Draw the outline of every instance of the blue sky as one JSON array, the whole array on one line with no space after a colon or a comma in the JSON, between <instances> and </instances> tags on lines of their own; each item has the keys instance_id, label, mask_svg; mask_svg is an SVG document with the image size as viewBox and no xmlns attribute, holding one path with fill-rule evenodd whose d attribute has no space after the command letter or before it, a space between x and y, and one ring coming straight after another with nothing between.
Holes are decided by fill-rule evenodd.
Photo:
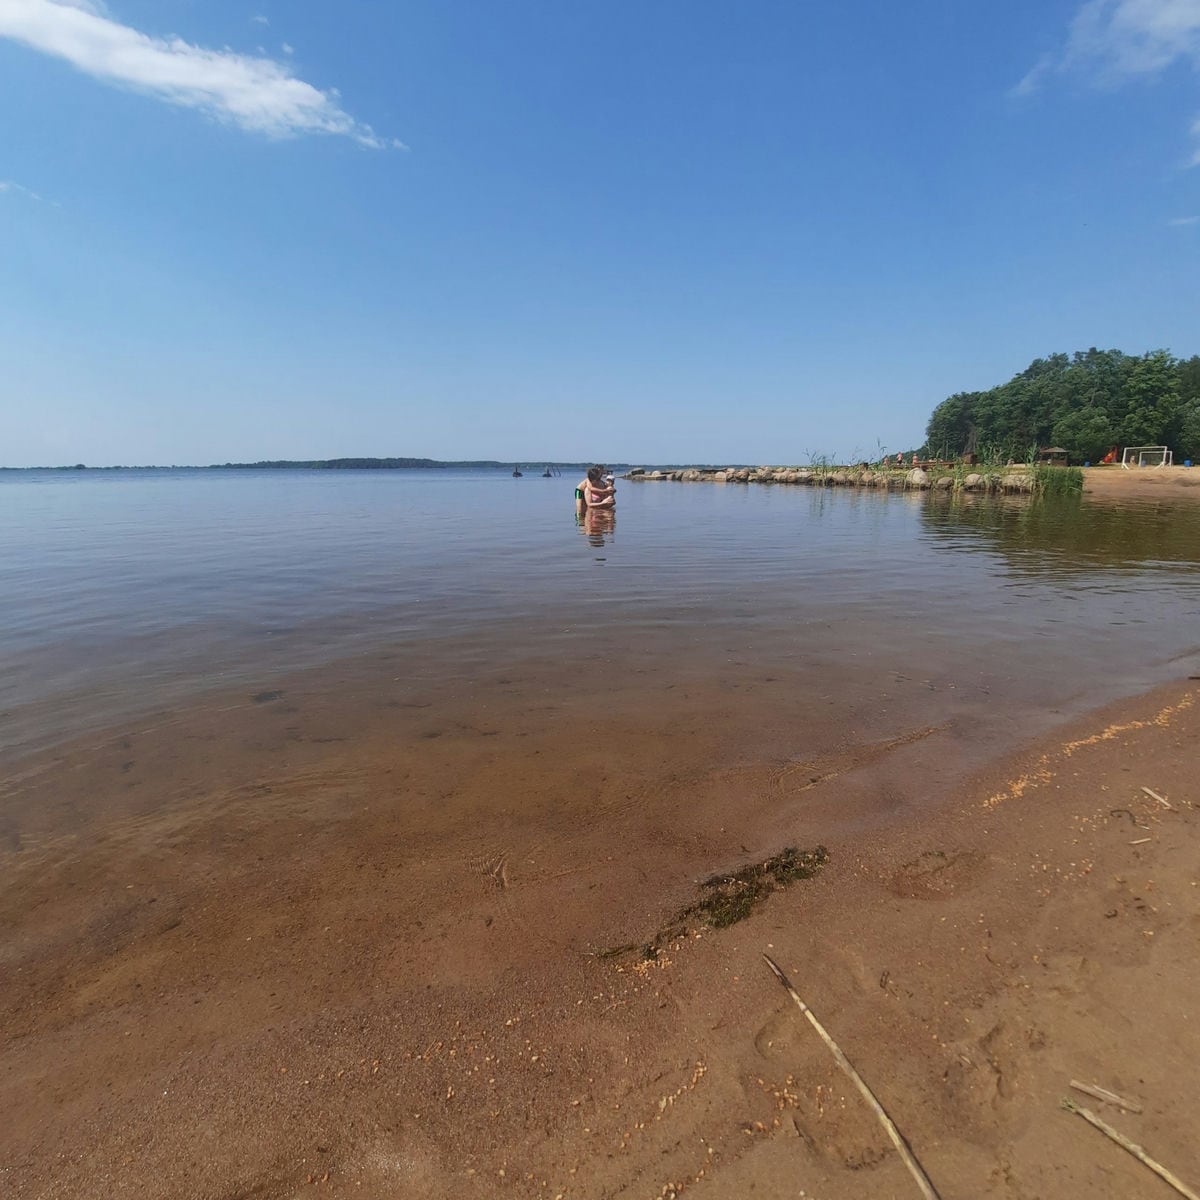
<instances>
[{"instance_id":1,"label":"blue sky","mask_svg":"<svg viewBox=\"0 0 1200 1200\"><path fill-rule=\"evenodd\" d=\"M929 411L950 392L1000 383L1040 355L1092 346L1200 353L1200 0L948 0L720 3L698 0L337 3L323 0L0 0L0 465L189 463L358 455L554 460L803 462L810 454L863 455L920 444Z\"/></svg>"}]
</instances>

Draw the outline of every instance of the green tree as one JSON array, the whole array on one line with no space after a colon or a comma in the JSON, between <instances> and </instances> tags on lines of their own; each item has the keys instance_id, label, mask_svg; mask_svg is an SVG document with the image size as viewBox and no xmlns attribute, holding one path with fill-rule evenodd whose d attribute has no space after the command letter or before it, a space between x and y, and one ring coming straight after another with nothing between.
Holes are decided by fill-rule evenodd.
<instances>
[{"instance_id":1,"label":"green tree","mask_svg":"<svg viewBox=\"0 0 1200 1200\"><path fill-rule=\"evenodd\" d=\"M1179 389L1178 444L1175 448L1179 460L1190 459L1195 462L1200 461L1200 356L1193 356L1178 363Z\"/></svg>"},{"instance_id":2,"label":"green tree","mask_svg":"<svg viewBox=\"0 0 1200 1200\"><path fill-rule=\"evenodd\" d=\"M1123 392L1123 413L1118 428L1118 439L1125 445L1168 444L1176 437L1179 400L1179 376L1176 363L1166 350L1152 351L1131 363Z\"/></svg>"},{"instance_id":3,"label":"green tree","mask_svg":"<svg viewBox=\"0 0 1200 1200\"><path fill-rule=\"evenodd\" d=\"M1054 444L1067 450L1073 463L1098 462L1114 443L1112 425L1106 412L1098 406L1089 406L1063 415L1053 426L1051 438Z\"/></svg>"},{"instance_id":4,"label":"green tree","mask_svg":"<svg viewBox=\"0 0 1200 1200\"><path fill-rule=\"evenodd\" d=\"M1181 404L1188 404L1195 401L1200 401L1200 354L1178 363L1179 383L1179 395Z\"/></svg>"},{"instance_id":5,"label":"green tree","mask_svg":"<svg viewBox=\"0 0 1200 1200\"><path fill-rule=\"evenodd\" d=\"M1194 462L1200 461L1200 398L1183 405L1180 414L1177 456L1180 460L1189 459Z\"/></svg>"},{"instance_id":6,"label":"green tree","mask_svg":"<svg viewBox=\"0 0 1200 1200\"><path fill-rule=\"evenodd\" d=\"M939 457L949 456L954 457L974 450L975 427L974 405L979 393L957 393L949 397L935 408L927 424L926 443L930 454Z\"/></svg>"}]
</instances>

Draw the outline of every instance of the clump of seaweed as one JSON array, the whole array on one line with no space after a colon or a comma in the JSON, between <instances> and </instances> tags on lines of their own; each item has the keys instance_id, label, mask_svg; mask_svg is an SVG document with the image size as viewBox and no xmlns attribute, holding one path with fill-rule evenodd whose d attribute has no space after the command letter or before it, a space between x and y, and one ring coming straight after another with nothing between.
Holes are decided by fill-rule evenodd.
<instances>
[{"instance_id":1,"label":"clump of seaweed","mask_svg":"<svg viewBox=\"0 0 1200 1200\"><path fill-rule=\"evenodd\" d=\"M787 847L780 853L762 862L748 865L731 874L712 876L701 884L701 898L678 915L677 921L699 918L706 926L716 929L728 927L748 917L755 907L774 891L786 887L796 880L810 878L828 861L828 853L824 846L819 846L813 851L801 851L795 847Z\"/></svg>"},{"instance_id":2,"label":"clump of seaweed","mask_svg":"<svg viewBox=\"0 0 1200 1200\"><path fill-rule=\"evenodd\" d=\"M700 896L696 901L684 908L646 944L631 943L601 952L600 957L608 958L639 950L646 959L656 958L662 946L696 926L717 929L726 928L745 919L774 892L787 887L796 880L811 878L828 862L829 854L823 845L811 850L789 847L769 858L746 865L733 872L714 875L699 884Z\"/></svg>"}]
</instances>

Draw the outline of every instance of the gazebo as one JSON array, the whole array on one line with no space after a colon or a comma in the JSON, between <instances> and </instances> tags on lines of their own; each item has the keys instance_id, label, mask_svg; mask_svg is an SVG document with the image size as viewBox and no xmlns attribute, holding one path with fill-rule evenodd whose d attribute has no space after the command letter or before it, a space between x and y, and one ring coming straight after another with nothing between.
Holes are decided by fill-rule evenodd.
<instances>
[{"instance_id":1,"label":"gazebo","mask_svg":"<svg viewBox=\"0 0 1200 1200\"><path fill-rule=\"evenodd\" d=\"M1069 455L1066 449L1059 447L1051 447L1038 450L1037 461L1038 465L1065 466L1069 465Z\"/></svg>"}]
</instances>

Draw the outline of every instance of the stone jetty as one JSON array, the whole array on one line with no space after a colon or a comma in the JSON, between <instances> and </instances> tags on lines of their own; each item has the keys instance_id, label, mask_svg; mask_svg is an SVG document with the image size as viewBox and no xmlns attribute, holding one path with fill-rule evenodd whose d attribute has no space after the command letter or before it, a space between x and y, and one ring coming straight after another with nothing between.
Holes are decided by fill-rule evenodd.
<instances>
[{"instance_id":1,"label":"stone jetty","mask_svg":"<svg viewBox=\"0 0 1200 1200\"><path fill-rule=\"evenodd\" d=\"M663 470L633 469L622 477L632 482L654 482L658 481L762 484L819 487L850 487L892 490L958 490L975 492L1032 493L1035 487L1035 477L1026 467L1016 467L967 473L954 469L928 471L919 467L906 470L877 467L811 468L762 466L764 467L694 468Z\"/></svg>"}]
</instances>

